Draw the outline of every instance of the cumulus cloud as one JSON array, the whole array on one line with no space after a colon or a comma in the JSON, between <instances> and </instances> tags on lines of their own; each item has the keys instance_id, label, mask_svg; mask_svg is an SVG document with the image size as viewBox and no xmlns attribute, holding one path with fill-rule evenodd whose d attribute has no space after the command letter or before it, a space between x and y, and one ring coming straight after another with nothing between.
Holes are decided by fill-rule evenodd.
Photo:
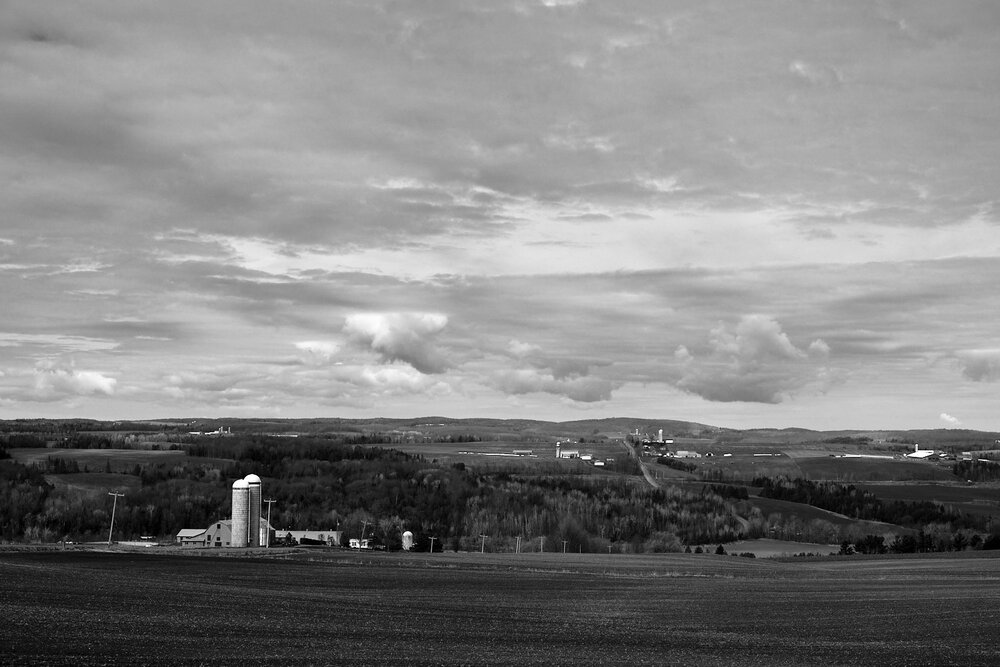
<instances>
[{"instance_id":1,"label":"cumulus cloud","mask_svg":"<svg viewBox=\"0 0 1000 667\"><path fill-rule=\"evenodd\" d=\"M959 426L963 423L959 419L947 413L943 412L939 415L940 419L949 425L954 426Z\"/></svg>"},{"instance_id":2,"label":"cumulus cloud","mask_svg":"<svg viewBox=\"0 0 1000 667\"><path fill-rule=\"evenodd\" d=\"M511 355L520 358L539 352L541 348L539 346L523 342L513 338L508 345L508 349Z\"/></svg>"},{"instance_id":3,"label":"cumulus cloud","mask_svg":"<svg viewBox=\"0 0 1000 667\"><path fill-rule=\"evenodd\" d=\"M71 368L61 367L49 362L37 364L35 369L33 395L36 400L50 401L79 396L105 395L110 396L114 395L117 383L116 379L95 371L82 371Z\"/></svg>"},{"instance_id":4,"label":"cumulus cloud","mask_svg":"<svg viewBox=\"0 0 1000 667\"><path fill-rule=\"evenodd\" d=\"M374 313L356 314L347 316L343 330L354 342L374 351L386 362L401 361L409 364L422 373L431 374L442 373L450 366L443 353L435 344L435 339L447 325L448 319L446 315L433 313Z\"/></svg>"},{"instance_id":5,"label":"cumulus cloud","mask_svg":"<svg viewBox=\"0 0 1000 667\"><path fill-rule=\"evenodd\" d=\"M614 387L610 381L597 377L577 375L561 378L549 373L533 369L519 369L496 373L493 384L500 390L509 394L545 393L562 396L577 402L593 402L609 400Z\"/></svg>"},{"instance_id":6,"label":"cumulus cloud","mask_svg":"<svg viewBox=\"0 0 1000 667\"><path fill-rule=\"evenodd\" d=\"M962 365L962 372L965 377L976 382L992 382L1000 380L1000 349L979 349L977 350L967 350L956 353L956 357Z\"/></svg>"},{"instance_id":7,"label":"cumulus cloud","mask_svg":"<svg viewBox=\"0 0 1000 667\"><path fill-rule=\"evenodd\" d=\"M371 366L365 365L340 367L335 372L335 377L337 381L361 388L368 392L372 392L382 395L392 395L421 393L429 389L432 385L427 376L411 366L400 364L393 364L384 366Z\"/></svg>"},{"instance_id":8,"label":"cumulus cloud","mask_svg":"<svg viewBox=\"0 0 1000 667\"><path fill-rule=\"evenodd\" d=\"M837 85L843 82L843 78L840 72L832 67L824 65L819 65L799 60L795 60L789 64L789 72L803 80L815 86L832 86Z\"/></svg>"},{"instance_id":9,"label":"cumulus cloud","mask_svg":"<svg viewBox=\"0 0 1000 667\"><path fill-rule=\"evenodd\" d=\"M335 356L338 351L340 346L336 343L331 341L301 341L294 344L297 349L308 354L312 358L316 360L329 361Z\"/></svg>"},{"instance_id":10,"label":"cumulus cloud","mask_svg":"<svg viewBox=\"0 0 1000 667\"><path fill-rule=\"evenodd\" d=\"M820 339L815 340L804 350L795 346L776 320L762 315L743 316L734 329L723 326L711 330L708 348L696 355L683 345L675 350L674 357L681 367L681 375L676 384L682 390L701 396L709 401L730 402L740 401L776 404L808 385L822 380L828 375L823 365L830 352L829 346Z\"/></svg>"},{"instance_id":11,"label":"cumulus cloud","mask_svg":"<svg viewBox=\"0 0 1000 667\"><path fill-rule=\"evenodd\" d=\"M539 392L562 396L578 402L592 402L610 400L614 384L608 380L588 375L592 366L607 365L606 361L572 358L547 354L540 346L513 339L507 345L507 354L520 367L493 373L492 385L507 394L522 394Z\"/></svg>"}]
</instances>

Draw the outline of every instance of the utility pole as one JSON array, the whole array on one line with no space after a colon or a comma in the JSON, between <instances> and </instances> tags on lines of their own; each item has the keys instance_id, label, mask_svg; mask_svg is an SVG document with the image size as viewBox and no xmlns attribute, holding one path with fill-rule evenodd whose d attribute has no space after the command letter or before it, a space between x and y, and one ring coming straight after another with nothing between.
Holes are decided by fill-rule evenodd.
<instances>
[{"instance_id":1,"label":"utility pole","mask_svg":"<svg viewBox=\"0 0 1000 667\"><path fill-rule=\"evenodd\" d=\"M126 495L123 493L110 492L107 494L114 497L112 516L111 519L111 526L109 531L108 546L110 547L112 543L112 537L114 524L114 520L117 502L117 498Z\"/></svg>"},{"instance_id":2,"label":"utility pole","mask_svg":"<svg viewBox=\"0 0 1000 667\"><path fill-rule=\"evenodd\" d=\"M520 546L521 536L517 536L516 539L516 553L519 554L520 548Z\"/></svg>"},{"instance_id":3,"label":"utility pole","mask_svg":"<svg viewBox=\"0 0 1000 667\"><path fill-rule=\"evenodd\" d=\"M436 538L434 537L430 537L430 553L432 553L433 555L434 549L434 542Z\"/></svg>"},{"instance_id":4,"label":"utility pole","mask_svg":"<svg viewBox=\"0 0 1000 667\"><path fill-rule=\"evenodd\" d=\"M480 537L482 538L481 549L481 553L484 553L485 547L485 540L487 536L485 534L481 534Z\"/></svg>"},{"instance_id":5,"label":"utility pole","mask_svg":"<svg viewBox=\"0 0 1000 667\"><path fill-rule=\"evenodd\" d=\"M563 552L565 555L566 551L567 540L562 540L563 548Z\"/></svg>"},{"instance_id":6,"label":"utility pole","mask_svg":"<svg viewBox=\"0 0 1000 667\"><path fill-rule=\"evenodd\" d=\"M268 509L267 518L266 541L266 547L269 548L269 544L271 528L271 505L277 501L273 499L265 499L263 502L267 503Z\"/></svg>"},{"instance_id":7,"label":"utility pole","mask_svg":"<svg viewBox=\"0 0 1000 667\"><path fill-rule=\"evenodd\" d=\"M540 539L540 550L538 551L543 552L544 550L544 546L545 536L541 536Z\"/></svg>"}]
</instances>

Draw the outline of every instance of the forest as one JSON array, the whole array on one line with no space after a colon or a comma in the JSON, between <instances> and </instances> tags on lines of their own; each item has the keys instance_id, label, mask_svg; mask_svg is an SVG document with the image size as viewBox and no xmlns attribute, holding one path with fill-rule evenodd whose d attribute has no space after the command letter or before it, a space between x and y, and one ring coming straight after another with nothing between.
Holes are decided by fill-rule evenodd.
<instances>
[{"instance_id":1,"label":"forest","mask_svg":"<svg viewBox=\"0 0 1000 667\"><path fill-rule=\"evenodd\" d=\"M5 540L94 540L105 536L110 522L110 500L104 493L81 494L48 482L46 476L101 472L134 481L116 510L115 531L123 538L151 535L170 537L183 527L201 527L228 516L230 482L253 472L263 478L266 495L275 499L272 525L277 529L340 529L346 537L360 535L362 528L388 549L398 548L403 530L413 531L418 549L428 548L432 536L439 547L460 550L479 548L485 534L493 550L513 549L519 537L524 549L590 551L680 551L684 545L734 540L745 535L733 504L708 487L700 493L649 488L637 477L614 474L538 475L503 472L478 473L461 464L443 465L374 444L386 439L375 434L348 437L283 439L261 435L208 439L169 445L187 452L182 462L136 464L124 470L83 468L54 454L37 465L23 466L6 459L0 467L1 500L0 537ZM61 448L128 448L128 442L88 433L68 433L57 442ZM0 455L6 455L6 448L45 445L42 436L9 435L4 438Z\"/></svg>"},{"instance_id":2,"label":"forest","mask_svg":"<svg viewBox=\"0 0 1000 667\"><path fill-rule=\"evenodd\" d=\"M251 433L217 438L176 435L93 432L64 426L57 431L0 433L0 540L9 541L107 540L112 502L106 491L115 488L125 493L116 506L115 539L132 539L146 535L169 541L181 528L201 528L229 516L231 482L254 472L264 480L264 496L274 500L271 523L280 535L281 530L341 530L344 540L364 534L386 549L400 549L403 530L414 532L416 549L513 551L672 552L695 546L766 537L826 543L848 542L855 551L879 550L854 528L819 519L803 520L795 514L762 514L748 493L814 506L855 518L898 524L907 541L916 530L914 549L935 550L984 546L987 541L977 533L989 532L983 517L958 515L935 503L884 502L872 494L849 485L784 478L757 478L751 485L706 483L699 488L667 485L654 489L644 481L634 460L623 456L613 470L582 466L571 473L520 468L477 470L462 463L443 464L385 446L392 439L384 433L344 433L293 438ZM168 462L138 456L139 462L90 466L59 455L60 450L150 449L178 454ZM10 460L9 449L49 447L53 452L30 466ZM884 545L904 552L912 545L905 541Z\"/></svg>"}]
</instances>

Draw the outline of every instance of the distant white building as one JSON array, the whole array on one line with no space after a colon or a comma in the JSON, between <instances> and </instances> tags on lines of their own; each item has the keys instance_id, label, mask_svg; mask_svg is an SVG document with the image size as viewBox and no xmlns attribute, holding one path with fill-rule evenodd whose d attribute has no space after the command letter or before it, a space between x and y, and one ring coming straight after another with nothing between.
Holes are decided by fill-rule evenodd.
<instances>
[{"instance_id":1,"label":"distant white building","mask_svg":"<svg viewBox=\"0 0 1000 667\"><path fill-rule=\"evenodd\" d=\"M925 450L921 450L919 444L914 444L914 451L906 455L907 458L920 459L924 459L934 455L935 453L934 449Z\"/></svg>"},{"instance_id":2,"label":"distant white building","mask_svg":"<svg viewBox=\"0 0 1000 667\"><path fill-rule=\"evenodd\" d=\"M580 453L578 449L564 449L561 447L561 443L557 443L556 448L556 458L566 458L564 459L578 458L580 457Z\"/></svg>"}]
</instances>

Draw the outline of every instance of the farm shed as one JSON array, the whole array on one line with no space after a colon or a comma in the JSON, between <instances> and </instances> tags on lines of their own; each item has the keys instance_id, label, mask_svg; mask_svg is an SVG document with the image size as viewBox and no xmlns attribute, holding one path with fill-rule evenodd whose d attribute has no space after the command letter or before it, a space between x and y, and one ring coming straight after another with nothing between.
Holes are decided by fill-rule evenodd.
<instances>
[{"instance_id":1,"label":"farm shed","mask_svg":"<svg viewBox=\"0 0 1000 667\"><path fill-rule=\"evenodd\" d=\"M183 529L178 532L175 538L175 542L183 546L204 546L206 537L206 529Z\"/></svg>"}]
</instances>

